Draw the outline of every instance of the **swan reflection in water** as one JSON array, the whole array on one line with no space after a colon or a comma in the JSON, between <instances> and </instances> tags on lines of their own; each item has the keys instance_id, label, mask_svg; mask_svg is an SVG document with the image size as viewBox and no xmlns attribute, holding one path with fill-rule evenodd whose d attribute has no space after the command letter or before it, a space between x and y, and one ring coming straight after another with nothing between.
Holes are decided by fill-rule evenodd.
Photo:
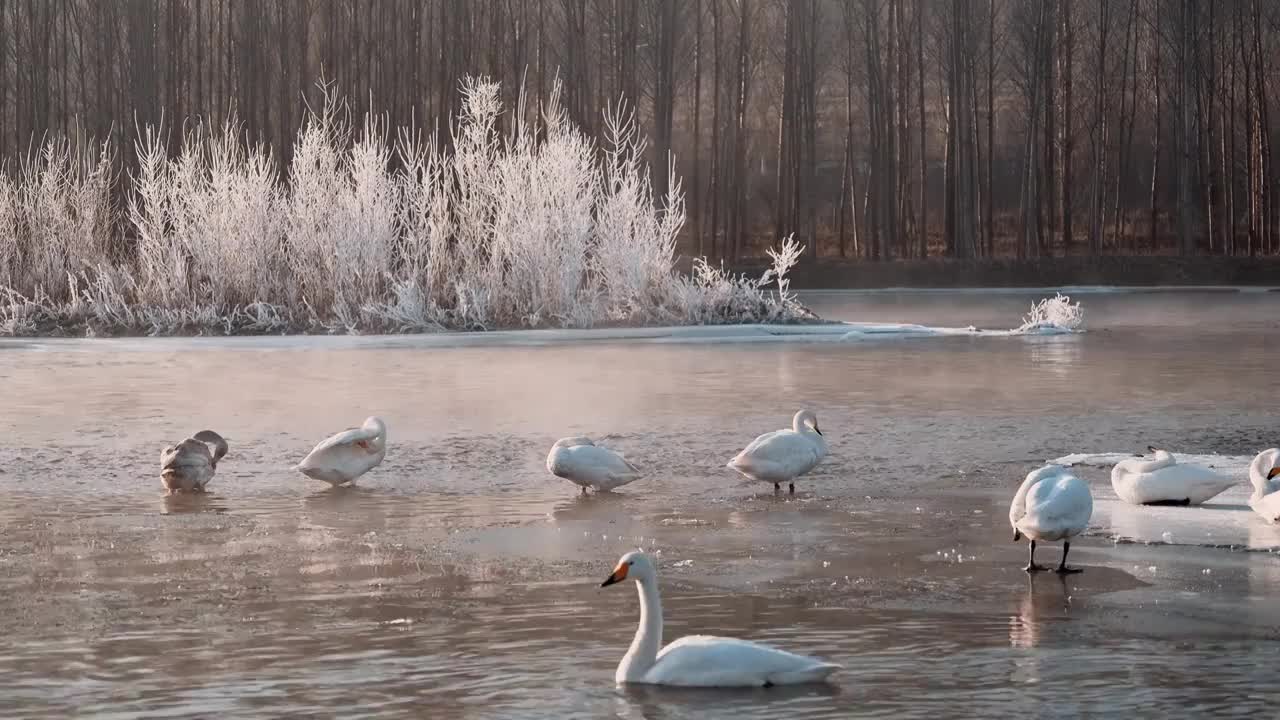
<instances>
[{"instance_id":1,"label":"swan reflection in water","mask_svg":"<svg viewBox=\"0 0 1280 720\"><path fill-rule=\"evenodd\" d=\"M771 705L775 707L770 714L777 717L787 717L789 708L801 706L812 707L816 704L827 704L842 694L840 686L829 683L799 685L783 685L766 688L701 688L630 684L617 687L616 718L642 718L649 720L697 716L697 708L714 709L718 714L730 712L736 707L756 714L765 706Z\"/></svg>"},{"instance_id":2,"label":"swan reflection in water","mask_svg":"<svg viewBox=\"0 0 1280 720\"><path fill-rule=\"evenodd\" d=\"M1009 633L1010 645L1015 648L1028 649L1038 647L1043 640L1049 622L1068 619L1071 606L1071 598L1070 589L1067 583L1067 575L1055 574L1055 580L1045 579L1041 581L1040 592L1036 591L1037 575L1027 574L1027 590L1020 600L1017 614L1009 618Z\"/></svg>"},{"instance_id":3,"label":"swan reflection in water","mask_svg":"<svg viewBox=\"0 0 1280 720\"><path fill-rule=\"evenodd\" d=\"M207 492L198 492L194 493L174 493L161 496L162 505L160 514L211 513L225 513L227 509L218 496Z\"/></svg>"}]
</instances>

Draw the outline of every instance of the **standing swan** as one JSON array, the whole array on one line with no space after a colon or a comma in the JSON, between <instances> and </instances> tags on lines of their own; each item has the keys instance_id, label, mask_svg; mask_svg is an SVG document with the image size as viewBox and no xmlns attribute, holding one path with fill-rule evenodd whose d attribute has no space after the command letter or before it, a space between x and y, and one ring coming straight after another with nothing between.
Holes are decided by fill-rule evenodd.
<instances>
[{"instance_id":1,"label":"standing swan","mask_svg":"<svg viewBox=\"0 0 1280 720\"><path fill-rule=\"evenodd\" d=\"M775 491L780 490L780 482L788 482L790 494L795 492L794 479L814 468L828 452L828 446L818 426L816 414L803 408L793 416L792 429L784 429L760 435L726 465L750 479L774 483Z\"/></svg>"},{"instance_id":2,"label":"standing swan","mask_svg":"<svg viewBox=\"0 0 1280 720\"><path fill-rule=\"evenodd\" d=\"M1255 491L1249 501L1250 507L1269 522L1280 522L1280 449L1272 448L1258 454L1249 466L1249 477Z\"/></svg>"},{"instance_id":3,"label":"standing swan","mask_svg":"<svg viewBox=\"0 0 1280 720\"><path fill-rule=\"evenodd\" d=\"M1034 557L1037 541L1064 541L1062 559L1056 571L1062 574L1081 572L1080 568L1067 568L1066 561L1070 546L1069 539L1082 532L1087 526L1092 515L1093 501L1088 485L1065 468L1058 465L1047 465L1028 474L1012 501L1009 516L1016 542L1025 534L1030 541L1029 562L1025 570L1030 573L1048 569L1035 564Z\"/></svg>"},{"instance_id":4,"label":"standing swan","mask_svg":"<svg viewBox=\"0 0 1280 720\"><path fill-rule=\"evenodd\" d=\"M321 442L294 468L310 478L325 481L336 487L348 482L354 483L356 479L381 463L386 453L386 427L381 418L371 416L365 420L361 427L340 432Z\"/></svg>"},{"instance_id":5,"label":"standing swan","mask_svg":"<svg viewBox=\"0 0 1280 720\"><path fill-rule=\"evenodd\" d=\"M212 479L216 470L216 464L228 451L228 443L217 433L210 430L202 430L175 446L166 447L161 454L161 473L162 483L169 494L185 492L204 492L204 488ZM213 445L214 451L210 452L209 445Z\"/></svg>"},{"instance_id":6,"label":"standing swan","mask_svg":"<svg viewBox=\"0 0 1280 720\"><path fill-rule=\"evenodd\" d=\"M595 445L591 439L581 436L561 438L553 446L547 457L546 466L549 472L556 476L567 479L582 488L584 494L589 487L597 491L609 491L640 478L639 470L618 453L609 449Z\"/></svg>"},{"instance_id":7,"label":"standing swan","mask_svg":"<svg viewBox=\"0 0 1280 720\"><path fill-rule=\"evenodd\" d=\"M631 578L637 582L641 611L640 624L631 646L617 667L614 682L696 687L767 687L775 685L821 682L841 666L745 640L701 635L683 637L662 648L663 618L655 568L647 556L635 550L622 556L613 572L600 586L605 587Z\"/></svg>"},{"instance_id":8,"label":"standing swan","mask_svg":"<svg viewBox=\"0 0 1280 720\"><path fill-rule=\"evenodd\" d=\"M1149 451L1155 453L1152 460L1137 458L1126 459L1116 464L1111 471L1112 486L1119 497L1129 503L1139 505L1199 505L1236 484L1235 480L1222 476L1210 469L1192 464L1179 464L1170 452L1149 447Z\"/></svg>"}]
</instances>

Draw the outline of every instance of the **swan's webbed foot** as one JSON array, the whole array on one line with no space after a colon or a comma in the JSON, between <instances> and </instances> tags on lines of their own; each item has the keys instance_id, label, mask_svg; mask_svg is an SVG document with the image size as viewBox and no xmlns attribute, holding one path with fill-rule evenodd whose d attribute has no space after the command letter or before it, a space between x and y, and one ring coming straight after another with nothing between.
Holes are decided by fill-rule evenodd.
<instances>
[{"instance_id":1,"label":"swan's webbed foot","mask_svg":"<svg viewBox=\"0 0 1280 720\"><path fill-rule=\"evenodd\" d=\"M794 495L795 493L795 486L793 482L789 484L789 494Z\"/></svg>"},{"instance_id":2,"label":"swan's webbed foot","mask_svg":"<svg viewBox=\"0 0 1280 720\"><path fill-rule=\"evenodd\" d=\"M774 484L775 493L780 492L780 484L776 482Z\"/></svg>"},{"instance_id":3,"label":"swan's webbed foot","mask_svg":"<svg viewBox=\"0 0 1280 720\"><path fill-rule=\"evenodd\" d=\"M1044 566L1032 563L1023 568L1025 572L1030 573L1041 572L1049 570Z\"/></svg>"}]
</instances>

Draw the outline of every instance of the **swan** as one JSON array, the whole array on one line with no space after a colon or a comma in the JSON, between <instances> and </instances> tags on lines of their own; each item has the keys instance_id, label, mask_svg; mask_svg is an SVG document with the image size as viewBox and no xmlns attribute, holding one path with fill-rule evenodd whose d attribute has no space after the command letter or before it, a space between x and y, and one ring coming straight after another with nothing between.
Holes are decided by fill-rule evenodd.
<instances>
[{"instance_id":1,"label":"swan","mask_svg":"<svg viewBox=\"0 0 1280 720\"><path fill-rule=\"evenodd\" d=\"M381 463L386 453L386 425L382 419L371 416L365 420L360 428L349 429L331 436L314 447L310 452L294 469L311 478L324 481L336 486L351 482Z\"/></svg>"},{"instance_id":2,"label":"swan","mask_svg":"<svg viewBox=\"0 0 1280 720\"><path fill-rule=\"evenodd\" d=\"M585 494L588 487L600 491L609 491L640 478L639 470L619 453L597 445L588 437L575 436L560 439L552 447L547 457L546 466L549 472L555 476L567 479L580 486Z\"/></svg>"},{"instance_id":3,"label":"swan","mask_svg":"<svg viewBox=\"0 0 1280 720\"><path fill-rule=\"evenodd\" d=\"M808 410L802 409L793 416L792 429L784 429L760 435L726 465L750 479L774 483L775 491L780 490L780 482L788 481L790 494L795 492L794 479L813 469L827 453L828 446L818 426L816 415Z\"/></svg>"},{"instance_id":4,"label":"swan","mask_svg":"<svg viewBox=\"0 0 1280 720\"><path fill-rule=\"evenodd\" d=\"M605 587L630 579L636 581L640 602L640 624L632 643L615 671L615 682L692 687L763 687L824 681L841 666L746 640L702 635L685 636L662 648L663 617L657 582L657 573L650 559L643 552L633 551L622 556L614 570L600 586Z\"/></svg>"},{"instance_id":5,"label":"swan","mask_svg":"<svg viewBox=\"0 0 1280 720\"><path fill-rule=\"evenodd\" d=\"M1047 465L1028 474L1012 500L1009 516L1010 523L1014 530L1013 540L1017 542L1025 534L1029 540L1029 562L1025 570L1030 573L1048 569L1035 564L1034 557L1037 541L1063 541L1063 553L1057 572L1063 574L1082 572L1077 568L1067 568L1066 561L1070 546L1069 539L1085 530L1092 516L1093 500L1088 485L1064 467L1057 465Z\"/></svg>"},{"instance_id":6,"label":"swan","mask_svg":"<svg viewBox=\"0 0 1280 720\"><path fill-rule=\"evenodd\" d=\"M184 492L204 492L204 488L212 479L215 473L217 463L228 451L227 442L217 433L210 430L201 430L177 445L164 448L161 454L161 475L162 483L169 494ZM210 453L211 444L215 449Z\"/></svg>"},{"instance_id":7,"label":"swan","mask_svg":"<svg viewBox=\"0 0 1280 720\"><path fill-rule=\"evenodd\" d=\"M1192 464L1179 464L1171 453L1151 447L1147 447L1154 455L1153 459L1132 458L1121 461L1114 466L1111 473L1112 486L1119 497L1128 503L1140 505L1199 505L1236 484L1235 480L1221 475L1208 468Z\"/></svg>"},{"instance_id":8,"label":"swan","mask_svg":"<svg viewBox=\"0 0 1280 720\"><path fill-rule=\"evenodd\" d=\"M1249 499L1250 507L1269 522L1280 522L1280 449L1272 448L1258 454L1249 466L1249 477L1255 491Z\"/></svg>"}]
</instances>

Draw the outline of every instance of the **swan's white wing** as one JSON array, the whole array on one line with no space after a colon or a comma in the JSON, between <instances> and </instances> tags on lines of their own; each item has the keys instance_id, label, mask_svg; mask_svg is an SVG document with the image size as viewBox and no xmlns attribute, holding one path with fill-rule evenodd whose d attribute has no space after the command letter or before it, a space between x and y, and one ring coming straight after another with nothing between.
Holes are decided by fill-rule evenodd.
<instances>
[{"instance_id":1,"label":"swan's white wing","mask_svg":"<svg viewBox=\"0 0 1280 720\"><path fill-rule=\"evenodd\" d=\"M1061 474L1040 481L1033 486L1027 494L1026 513L1017 523L1017 527L1032 538L1047 540L1057 540L1073 536L1087 528L1093 509L1093 501L1088 485L1074 475Z\"/></svg>"},{"instance_id":2,"label":"swan's white wing","mask_svg":"<svg viewBox=\"0 0 1280 720\"><path fill-rule=\"evenodd\" d=\"M736 457L741 457L750 455L754 453L761 447L765 445L781 434L790 433L795 434L795 430L784 429L763 434L759 436L749 443Z\"/></svg>"},{"instance_id":3,"label":"swan's white wing","mask_svg":"<svg viewBox=\"0 0 1280 720\"><path fill-rule=\"evenodd\" d=\"M336 434L319 443L295 468L310 477L332 483L338 483L352 480L376 466L380 463L385 453L385 444L369 442L379 438L378 430L372 428L362 427L347 430Z\"/></svg>"},{"instance_id":4,"label":"swan's white wing","mask_svg":"<svg viewBox=\"0 0 1280 720\"><path fill-rule=\"evenodd\" d=\"M655 664L644 676L647 683L693 687L738 687L792 684L823 681L840 666L757 643L738 639L712 636L698 635L683 637L666 646L658 655Z\"/></svg>"},{"instance_id":5,"label":"swan's white wing","mask_svg":"<svg viewBox=\"0 0 1280 720\"><path fill-rule=\"evenodd\" d=\"M824 453L819 445L804 435L793 430L780 430L760 436L729 462L728 466L754 479L769 481L787 481L807 472L817 465Z\"/></svg>"},{"instance_id":6,"label":"swan's white wing","mask_svg":"<svg viewBox=\"0 0 1280 720\"><path fill-rule=\"evenodd\" d=\"M573 466L607 473L612 476L627 476L637 474L639 470L630 463L620 454L609 449L593 445L572 447L567 453Z\"/></svg>"},{"instance_id":7,"label":"swan's white wing","mask_svg":"<svg viewBox=\"0 0 1280 720\"><path fill-rule=\"evenodd\" d=\"M161 469L181 467L195 467L212 465L212 456L207 446L202 442L192 439L187 439L178 445L167 448L161 453Z\"/></svg>"},{"instance_id":8,"label":"swan's white wing","mask_svg":"<svg viewBox=\"0 0 1280 720\"><path fill-rule=\"evenodd\" d=\"M595 443L587 436L572 436L559 439L553 446L553 448L566 448L580 446L591 446Z\"/></svg>"},{"instance_id":9,"label":"swan's white wing","mask_svg":"<svg viewBox=\"0 0 1280 720\"><path fill-rule=\"evenodd\" d=\"M309 457L335 447L354 444L360 441L367 441L377 438L377 430L362 428L352 428L335 434L317 444L309 454Z\"/></svg>"},{"instance_id":10,"label":"swan's white wing","mask_svg":"<svg viewBox=\"0 0 1280 720\"><path fill-rule=\"evenodd\" d=\"M606 490L615 488L641 477L639 470L618 453L607 448L593 445L578 445L572 447L555 449L549 458L548 467L553 474L566 478L580 485L589 485Z\"/></svg>"}]
</instances>

